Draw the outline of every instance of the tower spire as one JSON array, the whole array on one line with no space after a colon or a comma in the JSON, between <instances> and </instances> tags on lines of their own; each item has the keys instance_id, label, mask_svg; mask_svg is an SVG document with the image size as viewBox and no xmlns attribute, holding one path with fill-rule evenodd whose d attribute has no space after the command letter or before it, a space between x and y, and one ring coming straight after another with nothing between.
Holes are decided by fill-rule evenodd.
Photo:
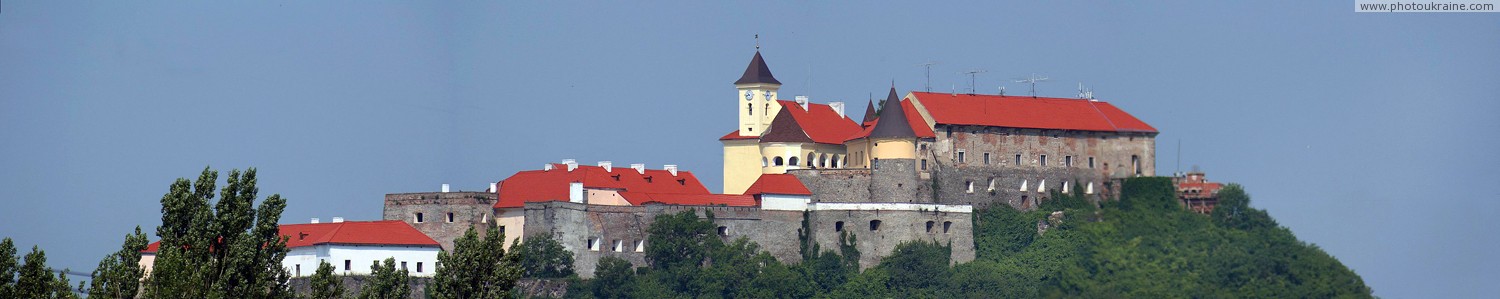
<instances>
[{"instance_id":1,"label":"tower spire","mask_svg":"<svg viewBox=\"0 0 1500 299\"><path fill-rule=\"evenodd\" d=\"M915 132L908 121L896 91L893 86L889 92L888 96L879 113L879 118L877 123L869 136L872 138L916 138Z\"/></svg>"}]
</instances>

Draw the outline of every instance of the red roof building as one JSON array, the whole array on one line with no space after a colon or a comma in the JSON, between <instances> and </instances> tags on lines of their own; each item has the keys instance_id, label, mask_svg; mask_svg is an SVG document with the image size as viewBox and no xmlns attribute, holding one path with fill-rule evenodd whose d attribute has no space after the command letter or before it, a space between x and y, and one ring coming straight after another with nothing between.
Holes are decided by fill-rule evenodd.
<instances>
[{"instance_id":1,"label":"red roof building","mask_svg":"<svg viewBox=\"0 0 1500 299\"><path fill-rule=\"evenodd\" d=\"M711 194L690 171L677 171L674 167L663 170L638 168L614 167L609 163L599 166L565 164L551 164L550 169L521 171L498 183L498 200L494 207L500 209L519 208L528 202L571 201L571 183L578 182L584 190L602 192L588 192L589 196L619 196L615 204L642 205L648 203L687 205L709 205L754 206L753 199L736 195ZM597 203L591 198L591 203Z\"/></svg>"},{"instance_id":2,"label":"red roof building","mask_svg":"<svg viewBox=\"0 0 1500 299\"><path fill-rule=\"evenodd\" d=\"M1177 187L1177 191L1180 202L1184 207L1200 214L1210 214L1216 205L1218 200L1218 193L1223 186L1221 183L1206 181L1204 173L1200 171L1196 171L1189 172L1184 176L1174 177L1174 182Z\"/></svg>"},{"instance_id":3,"label":"red roof building","mask_svg":"<svg viewBox=\"0 0 1500 299\"><path fill-rule=\"evenodd\" d=\"M910 97L920 103L935 124L968 125L1036 129L1120 132L1142 132L1157 133L1156 129L1131 115L1106 102L1092 100L1017 96L912 92Z\"/></svg>"}]
</instances>

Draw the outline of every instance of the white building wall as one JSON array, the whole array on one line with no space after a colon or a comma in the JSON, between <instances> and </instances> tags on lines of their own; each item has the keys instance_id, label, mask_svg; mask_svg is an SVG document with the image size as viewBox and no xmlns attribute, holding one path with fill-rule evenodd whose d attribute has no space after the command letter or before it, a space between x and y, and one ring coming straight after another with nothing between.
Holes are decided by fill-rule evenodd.
<instances>
[{"instance_id":1,"label":"white building wall","mask_svg":"<svg viewBox=\"0 0 1500 299\"><path fill-rule=\"evenodd\" d=\"M810 201L810 196L800 195L763 194L761 196L761 208L765 210L803 211L808 209Z\"/></svg>"},{"instance_id":2,"label":"white building wall","mask_svg":"<svg viewBox=\"0 0 1500 299\"><path fill-rule=\"evenodd\" d=\"M292 248L283 262L283 266L294 276L312 276L322 260L335 267L335 273L342 275L371 275L371 265L376 261L383 261L387 258L394 258L398 269L404 261L410 276L432 276L436 269L438 247L368 245L321 245ZM422 266L418 273L418 262ZM344 268L347 260L348 269ZM300 273L297 271L300 264Z\"/></svg>"}]
</instances>

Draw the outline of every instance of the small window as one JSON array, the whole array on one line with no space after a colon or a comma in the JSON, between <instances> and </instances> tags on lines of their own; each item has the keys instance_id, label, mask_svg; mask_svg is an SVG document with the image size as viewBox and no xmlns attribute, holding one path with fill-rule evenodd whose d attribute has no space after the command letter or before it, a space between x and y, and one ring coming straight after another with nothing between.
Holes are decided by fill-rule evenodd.
<instances>
[{"instance_id":1,"label":"small window","mask_svg":"<svg viewBox=\"0 0 1500 299\"><path fill-rule=\"evenodd\" d=\"M352 267L351 266L351 260L347 260L347 258L344 262L344 270L347 271L351 271Z\"/></svg>"},{"instance_id":2,"label":"small window","mask_svg":"<svg viewBox=\"0 0 1500 299\"><path fill-rule=\"evenodd\" d=\"M372 261L372 270L374 267L378 267L380 266L380 262L379 260L376 260Z\"/></svg>"},{"instance_id":3,"label":"small window","mask_svg":"<svg viewBox=\"0 0 1500 299\"><path fill-rule=\"evenodd\" d=\"M762 167L766 167L768 166L768 162L767 158L763 157L762 160Z\"/></svg>"},{"instance_id":4,"label":"small window","mask_svg":"<svg viewBox=\"0 0 1500 299\"><path fill-rule=\"evenodd\" d=\"M301 266L300 264L296 264L295 267L295 277L300 277L301 275Z\"/></svg>"},{"instance_id":5,"label":"small window","mask_svg":"<svg viewBox=\"0 0 1500 299\"><path fill-rule=\"evenodd\" d=\"M1134 174L1137 175L1141 175L1143 174L1142 167L1140 159L1138 155L1132 155L1131 158L1132 167L1134 170Z\"/></svg>"},{"instance_id":6,"label":"small window","mask_svg":"<svg viewBox=\"0 0 1500 299\"><path fill-rule=\"evenodd\" d=\"M990 153L983 153L983 164L986 165L990 165L991 163L990 157Z\"/></svg>"},{"instance_id":7,"label":"small window","mask_svg":"<svg viewBox=\"0 0 1500 299\"><path fill-rule=\"evenodd\" d=\"M1072 156L1065 156L1065 167L1073 167Z\"/></svg>"},{"instance_id":8,"label":"small window","mask_svg":"<svg viewBox=\"0 0 1500 299\"><path fill-rule=\"evenodd\" d=\"M634 251L637 252L644 252L644 240L636 240L634 243Z\"/></svg>"},{"instance_id":9,"label":"small window","mask_svg":"<svg viewBox=\"0 0 1500 299\"><path fill-rule=\"evenodd\" d=\"M972 181L965 181L966 189L966 193L973 193L974 191L974 185Z\"/></svg>"},{"instance_id":10,"label":"small window","mask_svg":"<svg viewBox=\"0 0 1500 299\"><path fill-rule=\"evenodd\" d=\"M922 159L920 162L920 166L921 170L926 171L928 168L927 160L926 159Z\"/></svg>"},{"instance_id":11,"label":"small window","mask_svg":"<svg viewBox=\"0 0 1500 299\"><path fill-rule=\"evenodd\" d=\"M797 166L799 162L798 157L794 156L789 158L788 163L789 166Z\"/></svg>"},{"instance_id":12,"label":"small window","mask_svg":"<svg viewBox=\"0 0 1500 299\"><path fill-rule=\"evenodd\" d=\"M481 223L488 223L488 214L481 214Z\"/></svg>"},{"instance_id":13,"label":"small window","mask_svg":"<svg viewBox=\"0 0 1500 299\"><path fill-rule=\"evenodd\" d=\"M1040 155L1039 165L1043 167L1046 167L1047 165L1047 155L1043 154L1045 155Z\"/></svg>"},{"instance_id":14,"label":"small window","mask_svg":"<svg viewBox=\"0 0 1500 299\"><path fill-rule=\"evenodd\" d=\"M782 157L778 156L773 159L774 166L782 166L784 165L784 161Z\"/></svg>"},{"instance_id":15,"label":"small window","mask_svg":"<svg viewBox=\"0 0 1500 299\"><path fill-rule=\"evenodd\" d=\"M844 229L844 222L842 221L837 221L835 224L835 228L836 232L842 232Z\"/></svg>"},{"instance_id":16,"label":"small window","mask_svg":"<svg viewBox=\"0 0 1500 299\"><path fill-rule=\"evenodd\" d=\"M612 251L617 252L623 252L624 250L623 240L614 240L612 247Z\"/></svg>"},{"instance_id":17,"label":"small window","mask_svg":"<svg viewBox=\"0 0 1500 299\"><path fill-rule=\"evenodd\" d=\"M728 236L728 228L725 226L719 226L718 228L717 226L717 231L718 235L723 236Z\"/></svg>"},{"instance_id":18,"label":"small window","mask_svg":"<svg viewBox=\"0 0 1500 299\"><path fill-rule=\"evenodd\" d=\"M957 162L960 163L964 163L965 161L966 152L961 150L957 152Z\"/></svg>"},{"instance_id":19,"label":"small window","mask_svg":"<svg viewBox=\"0 0 1500 299\"><path fill-rule=\"evenodd\" d=\"M870 231L878 231L882 222L879 220L871 220L869 224L870 228Z\"/></svg>"},{"instance_id":20,"label":"small window","mask_svg":"<svg viewBox=\"0 0 1500 299\"><path fill-rule=\"evenodd\" d=\"M503 235L504 234L506 233L506 227L502 225L500 226L498 226L498 233Z\"/></svg>"},{"instance_id":21,"label":"small window","mask_svg":"<svg viewBox=\"0 0 1500 299\"><path fill-rule=\"evenodd\" d=\"M446 220L449 224L450 223L454 222L454 213L450 212L446 214Z\"/></svg>"},{"instance_id":22,"label":"small window","mask_svg":"<svg viewBox=\"0 0 1500 299\"><path fill-rule=\"evenodd\" d=\"M424 214L419 212L414 214L414 222L417 223L423 223L424 221Z\"/></svg>"},{"instance_id":23,"label":"small window","mask_svg":"<svg viewBox=\"0 0 1500 299\"><path fill-rule=\"evenodd\" d=\"M404 271L408 269L407 267L407 263L406 261L402 261L401 263L400 261L401 269L402 270Z\"/></svg>"},{"instance_id":24,"label":"small window","mask_svg":"<svg viewBox=\"0 0 1500 299\"><path fill-rule=\"evenodd\" d=\"M1088 157L1088 168L1092 169L1095 168L1095 161L1094 157Z\"/></svg>"},{"instance_id":25,"label":"small window","mask_svg":"<svg viewBox=\"0 0 1500 299\"><path fill-rule=\"evenodd\" d=\"M1016 166L1020 166L1022 163L1022 159L1021 161L1022 155L1020 154L1016 154L1014 160L1014 165Z\"/></svg>"},{"instance_id":26,"label":"small window","mask_svg":"<svg viewBox=\"0 0 1500 299\"><path fill-rule=\"evenodd\" d=\"M935 225L935 222L933 221L927 221L925 224L926 232L931 233L932 233Z\"/></svg>"},{"instance_id":27,"label":"small window","mask_svg":"<svg viewBox=\"0 0 1500 299\"><path fill-rule=\"evenodd\" d=\"M421 262L416 262L416 272L418 273L422 273L423 271L423 263ZM946 233L946 230L945 231Z\"/></svg>"},{"instance_id":28,"label":"small window","mask_svg":"<svg viewBox=\"0 0 1500 299\"><path fill-rule=\"evenodd\" d=\"M952 223L951 221L945 221L943 224L943 233L945 234L949 233Z\"/></svg>"},{"instance_id":29,"label":"small window","mask_svg":"<svg viewBox=\"0 0 1500 299\"><path fill-rule=\"evenodd\" d=\"M599 239L597 238L590 238L588 239L587 240L587 248L591 251L599 251Z\"/></svg>"},{"instance_id":30,"label":"small window","mask_svg":"<svg viewBox=\"0 0 1500 299\"><path fill-rule=\"evenodd\" d=\"M1027 196L1023 195L1022 197L1021 195L1021 203L1022 209L1025 209L1030 207L1029 201Z\"/></svg>"}]
</instances>

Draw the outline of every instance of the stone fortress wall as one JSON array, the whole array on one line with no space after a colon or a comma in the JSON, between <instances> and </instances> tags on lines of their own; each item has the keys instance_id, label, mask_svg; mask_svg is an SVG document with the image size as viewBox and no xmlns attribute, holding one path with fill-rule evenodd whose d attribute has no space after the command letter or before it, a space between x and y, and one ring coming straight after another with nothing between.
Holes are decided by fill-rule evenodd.
<instances>
[{"instance_id":1,"label":"stone fortress wall","mask_svg":"<svg viewBox=\"0 0 1500 299\"><path fill-rule=\"evenodd\" d=\"M452 250L453 241L463 235L472 226L481 236L494 226L494 205L497 199L497 194L490 192L423 192L419 193L398 193L385 195L382 220L403 220L442 245L443 250Z\"/></svg>"}]
</instances>

